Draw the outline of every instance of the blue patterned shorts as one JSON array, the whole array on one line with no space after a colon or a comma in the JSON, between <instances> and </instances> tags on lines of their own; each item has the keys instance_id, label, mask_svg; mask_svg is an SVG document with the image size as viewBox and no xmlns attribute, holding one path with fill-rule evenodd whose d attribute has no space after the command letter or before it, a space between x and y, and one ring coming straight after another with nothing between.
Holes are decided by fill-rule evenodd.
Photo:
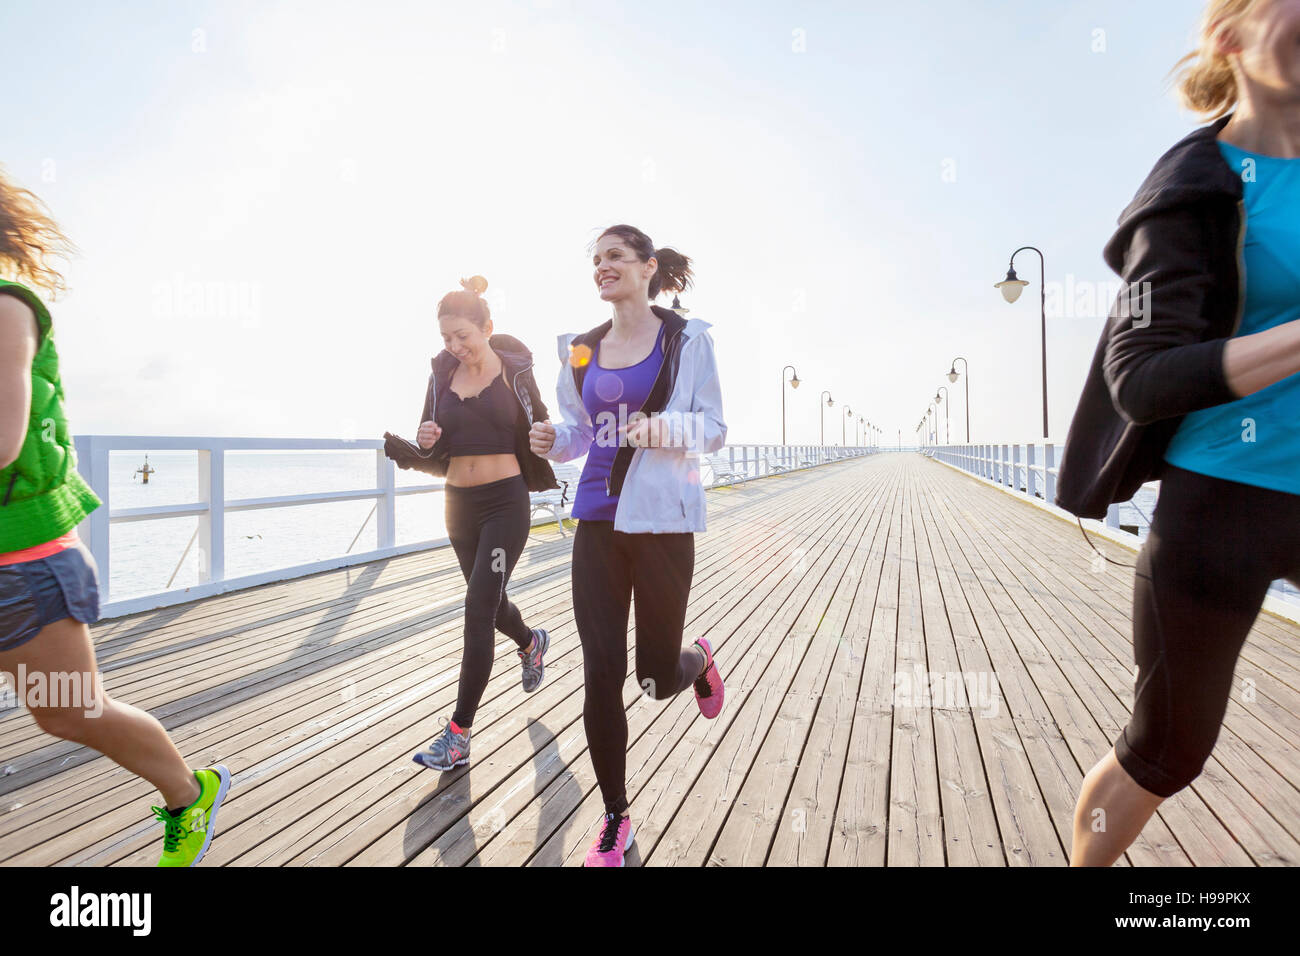
<instances>
[{"instance_id":1,"label":"blue patterned shorts","mask_svg":"<svg viewBox=\"0 0 1300 956\"><path fill-rule=\"evenodd\" d=\"M90 625L99 619L99 593L96 563L83 542L44 558L0 567L0 651L10 651L30 641L48 624L70 617Z\"/></svg>"}]
</instances>

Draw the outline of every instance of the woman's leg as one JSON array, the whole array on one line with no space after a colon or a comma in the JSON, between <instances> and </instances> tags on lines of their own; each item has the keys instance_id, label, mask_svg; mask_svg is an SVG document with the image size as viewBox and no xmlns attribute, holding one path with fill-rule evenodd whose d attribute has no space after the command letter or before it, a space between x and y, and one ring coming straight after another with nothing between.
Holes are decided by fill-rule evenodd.
<instances>
[{"instance_id":1,"label":"woman's leg","mask_svg":"<svg viewBox=\"0 0 1300 956\"><path fill-rule=\"evenodd\" d=\"M153 784L161 793L169 810L188 807L199 798L200 788L194 776L161 724L148 713L112 699L102 688L88 625L69 617L47 624L33 639L13 650L0 652L0 670L6 671L20 695L24 689L16 683L20 665L25 677L42 674L45 688L76 686L81 690L78 700L46 701L60 706L35 706L30 711L41 729L58 738L88 746Z\"/></svg>"},{"instance_id":2,"label":"woman's leg","mask_svg":"<svg viewBox=\"0 0 1300 956\"><path fill-rule=\"evenodd\" d=\"M615 541L611 521L580 521L574 536L571 577L575 618L583 651L585 694L583 716L589 750L607 813L624 814L628 809L625 786L627 727L622 688L626 678L627 632L634 571Z\"/></svg>"},{"instance_id":3,"label":"woman's leg","mask_svg":"<svg viewBox=\"0 0 1300 956\"><path fill-rule=\"evenodd\" d=\"M668 699L689 688L705 669L705 655L693 645L682 649L683 631L694 566L694 537L692 533L646 534L615 533L622 536L634 557L632 562L635 600L636 637L636 671L638 683L646 695L658 700Z\"/></svg>"},{"instance_id":4,"label":"woman's leg","mask_svg":"<svg viewBox=\"0 0 1300 956\"><path fill-rule=\"evenodd\" d=\"M1217 739L1231 692L1234 666L1271 582L1287 568L1277 560L1300 547L1300 539L1288 519L1300 520L1300 499L1171 468L1163 480L1155 522L1136 564L1134 599L1134 647L1137 669L1133 715L1112 750L1086 775L1074 818L1073 865L1111 865L1125 851L1163 800L1183 789L1198 776Z\"/></svg>"},{"instance_id":5,"label":"woman's leg","mask_svg":"<svg viewBox=\"0 0 1300 956\"><path fill-rule=\"evenodd\" d=\"M504 560L504 573L495 620L495 628L512 639L521 651L527 651L534 640L532 631L524 621L518 608L509 600L507 590L509 579L526 545L530 524L530 504L526 482L520 474L504 490L502 506L493 516L485 530L491 539L501 541Z\"/></svg>"},{"instance_id":6,"label":"woman's leg","mask_svg":"<svg viewBox=\"0 0 1300 956\"><path fill-rule=\"evenodd\" d=\"M449 486L446 501L446 523L448 534L467 582L464 610L463 648L456 706L451 719L462 730L472 727L475 714L490 677L495 647L495 618L502 591L501 572L495 569L504 565L504 549L487 529L494 517L488 505L490 496L481 491L482 486L464 488Z\"/></svg>"}]
</instances>

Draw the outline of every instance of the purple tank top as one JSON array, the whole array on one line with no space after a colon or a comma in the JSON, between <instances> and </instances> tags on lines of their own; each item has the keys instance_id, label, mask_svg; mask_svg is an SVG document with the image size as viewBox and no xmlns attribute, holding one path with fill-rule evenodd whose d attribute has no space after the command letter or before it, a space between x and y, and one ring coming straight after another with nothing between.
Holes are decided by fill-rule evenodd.
<instances>
[{"instance_id":1,"label":"purple tank top","mask_svg":"<svg viewBox=\"0 0 1300 956\"><path fill-rule=\"evenodd\" d=\"M664 328L662 323L654 348L645 359L633 366L608 370L599 365L599 342L593 351L592 359L583 381L582 401L593 423L594 439L586 458L571 514L580 520L614 520L618 499L617 495L607 493L606 482L619 446L618 426L626 422L646 401L662 365Z\"/></svg>"}]
</instances>

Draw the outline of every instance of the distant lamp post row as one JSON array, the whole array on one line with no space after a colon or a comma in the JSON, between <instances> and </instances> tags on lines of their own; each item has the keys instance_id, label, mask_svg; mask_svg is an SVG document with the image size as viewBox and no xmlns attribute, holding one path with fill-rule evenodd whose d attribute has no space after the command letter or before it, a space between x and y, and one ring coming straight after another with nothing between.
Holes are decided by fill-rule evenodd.
<instances>
[{"instance_id":1,"label":"distant lamp post row","mask_svg":"<svg viewBox=\"0 0 1300 956\"><path fill-rule=\"evenodd\" d=\"M1016 303L1028 281L1019 279L1014 269L1014 258L1020 251L1032 251L1038 254L1040 261L1040 295L1041 317L1042 367L1043 436L1048 437L1048 404L1046 336L1045 283L1045 262L1042 251L1032 246L1024 246L1012 253L1006 278L995 284L1008 303Z\"/></svg>"},{"instance_id":2,"label":"distant lamp post row","mask_svg":"<svg viewBox=\"0 0 1300 956\"><path fill-rule=\"evenodd\" d=\"M797 388L801 382L793 365L787 365L782 370L782 445L786 444L787 439L786 426L787 413L786 408L785 385L788 382L792 388ZM834 407L834 401L829 391L824 390L819 398L821 444L825 446L824 423L824 408ZM859 440L857 429L858 425L866 426L866 434L873 432L880 432L859 414L855 423L855 440ZM842 445L846 443L846 421L855 418L851 409L846 406L844 416L842 420ZM784 374L787 369L792 373L790 378L786 379ZM821 398L825 399L824 407L820 403Z\"/></svg>"}]
</instances>

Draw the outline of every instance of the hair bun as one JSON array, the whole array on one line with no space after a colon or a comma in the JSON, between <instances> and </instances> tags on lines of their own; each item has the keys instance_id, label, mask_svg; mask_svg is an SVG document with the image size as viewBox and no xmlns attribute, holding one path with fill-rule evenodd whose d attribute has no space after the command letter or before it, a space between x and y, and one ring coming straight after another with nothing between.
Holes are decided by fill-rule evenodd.
<instances>
[{"instance_id":1,"label":"hair bun","mask_svg":"<svg viewBox=\"0 0 1300 956\"><path fill-rule=\"evenodd\" d=\"M460 282L463 288L467 291L480 296L486 291L488 284L486 278L480 275L475 275L468 279L461 278Z\"/></svg>"}]
</instances>

